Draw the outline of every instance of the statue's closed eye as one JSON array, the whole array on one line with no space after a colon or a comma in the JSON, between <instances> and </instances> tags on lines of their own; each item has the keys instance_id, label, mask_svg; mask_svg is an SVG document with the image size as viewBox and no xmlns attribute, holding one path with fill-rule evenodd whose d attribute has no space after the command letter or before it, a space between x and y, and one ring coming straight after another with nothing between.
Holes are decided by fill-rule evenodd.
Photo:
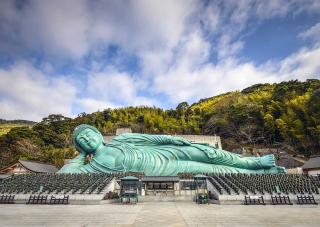
<instances>
[{"instance_id":1,"label":"statue's closed eye","mask_svg":"<svg viewBox=\"0 0 320 227\"><path fill-rule=\"evenodd\" d=\"M80 137L82 138L79 138L79 143L86 141L83 139L85 138Z\"/></svg>"}]
</instances>

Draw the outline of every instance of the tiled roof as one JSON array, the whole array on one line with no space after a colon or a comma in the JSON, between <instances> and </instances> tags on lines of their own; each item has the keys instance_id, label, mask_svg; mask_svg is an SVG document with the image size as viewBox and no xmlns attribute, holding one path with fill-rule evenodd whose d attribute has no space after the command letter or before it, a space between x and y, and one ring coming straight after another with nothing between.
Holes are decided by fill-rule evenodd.
<instances>
[{"instance_id":1,"label":"tiled roof","mask_svg":"<svg viewBox=\"0 0 320 227\"><path fill-rule=\"evenodd\" d=\"M20 160L19 159L19 163L23 166L29 170L33 172L42 173L54 173L58 171L58 170L55 166L47 164L40 163L32 161Z\"/></svg>"},{"instance_id":2,"label":"tiled roof","mask_svg":"<svg viewBox=\"0 0 320 227\"><path fill-rule=\"evenodd\" d=\"M138 181L139 179L139 178L132 176L127 176L120 179L122 182L123 180L128 181L128 180L131 181Z\"/></svg>"},{"instance_id":3,"label":"tiled roof","mask_svg":"<svg viewBox=\"0 0 320 227\"><path fill-rule=\"evenodd\" d=\"M179 181L179 177L177 176L146 176L142 177L141 181L145 182L149 181L150 183L150 181L155 182L175 182Z\"/></svg>"},{"instance_id":4,"label":"tiled roof","mask_svg":"<svg viewBox=\"0 0 320 227\"><path fill-rule=\"evenodd\" d=\"M320 168L320 157L313 157L315 158L311 158L300 168L305 169Z\"/></svg>"}]
</instances>

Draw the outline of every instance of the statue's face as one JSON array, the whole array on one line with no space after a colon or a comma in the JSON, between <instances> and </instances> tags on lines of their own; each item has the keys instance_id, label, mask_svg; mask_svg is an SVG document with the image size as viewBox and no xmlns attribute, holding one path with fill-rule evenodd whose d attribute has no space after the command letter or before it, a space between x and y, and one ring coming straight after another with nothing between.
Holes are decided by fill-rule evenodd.
<instances>
[{"instance_id":1,"label":"statue's face","mask_svg":"<svg viewBox=\"0 0 320 227\"><path fill-rule=\"evenodd\" d=\"M96 132L91 129L88 128L84 130L77 135L76 140L77 144L85 151L88 153L93 153L103 142L100 134Z\"/></svg>"}]
</instances>

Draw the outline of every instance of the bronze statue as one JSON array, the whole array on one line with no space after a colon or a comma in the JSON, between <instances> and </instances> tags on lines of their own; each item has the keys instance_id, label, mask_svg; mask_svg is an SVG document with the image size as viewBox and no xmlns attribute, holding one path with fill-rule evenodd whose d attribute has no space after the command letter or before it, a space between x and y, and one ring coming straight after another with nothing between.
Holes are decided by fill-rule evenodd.
<instances>
[{"instance_id":1,"label":"bronze statue","mask_svg":"<svg viewBox=\"0 0 320 227\"><path fill-rule=\"evenodd\" d=\"M259 157L246 157L216 148L207 144L195 143L189 141L183 138L165 135L157 135L130 133L123 134L115 137L106 145L101 134L95 127L88 125L81 125L75 128L73 135L73 141L77 150L80 154L60 169L59 173L87 173L104 172L108 173L127 172L142 172L147 175L160 176L165 176L176 175L179 173L276 173L285 173L285 169L275 165L275 160L272 154ZM92 159L88 164L84 164L85 160L88 155L92 155Z\"/></svg>"}]
</instances>

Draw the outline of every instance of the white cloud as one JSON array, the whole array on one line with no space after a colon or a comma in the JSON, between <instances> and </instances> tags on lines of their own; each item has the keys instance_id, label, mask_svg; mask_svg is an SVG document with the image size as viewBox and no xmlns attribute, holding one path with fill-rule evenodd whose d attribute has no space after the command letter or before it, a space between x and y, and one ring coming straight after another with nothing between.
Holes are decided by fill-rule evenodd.
<instances>
[{"instance_id":1,"label":"white cloud","mask_svg":"<svg viewBox=\"0 0 320 227\"><path fill-rule=\"evenodd\" d=\"M255 12L259 18L265 19L268 18L278 16L285 16L290 10L294 10L295 7L298 7L299 1L276 0L271 0L267 1L261 0L257 2L255 6Z\"/></svg>"},{"instance_id":2,"label":"white cloud","mask_svg":"<svg viewBox=\"0 0 320 227\"><path fill-rule=\"evenodd\" d=\"M226 34L224 35L222 35L218 45L218 58L221 59L232 56L236 55L242 49L244 45L242 41L236 41L232 42L231 39L231 37Z\"/></svg>"},{"instance_id":3,"label":"white cloud","mask_svg":"<svg viewBox=\"0 0 320 227\"><path fill-rule=\"evenodd\" d=\"M170 63L172 60L174 53L173 55L172 49L166 49L156 51L152 50L140 51L139 56L142 69L143 72L141 76L152 76L155 74L165 71L170 67Z\"/></svg>"},{"instance_id":4,"label":"white cloud","mask_svg":"<svg viewBox=\"0 0 320 227\"><path fill-rule=\"evenodd\" d=\"M132 76L126 73L118 71L112 68L108 68L96 73L94 72L88 75L88 91L90 96L98 100L102 100L109 103L115 103L119 106L132 105L147 105L149 106L155 104L155 101L149 98L143 97L138 94L140 89L141 81L135 81Z\"/></svg>"},{"instance_id":5,"label":"white cloud","mask_svg":"<svg viewBox=\"0 0 320 227\"><path fill-rule=\"evenodd\" d=\"M154 89L158 92L167 94L170 98L172 103L176 103L184 101L193 102L198 100L201 98L210 97L225 92L244 88L249 85L256 83L269 82L274 82L278 80L276 77L266 72L260 70L250 62L242 64L230 59L217 65L214 65L210 63L204 65L199 69L192 71L187 70L179 65L178 65L166 74L158 76L155 82Z\"/></svg>"},{"instance_id":6,"label":"white cloud","mask_svg":"<svg viewBox=\"0 0 320 227\"><path fill-rule=\"evenodd\" d=\"M0 4L0 24L1 32L0 37L3 44L0 48L18 49L29 48L29 50L36 50L55 57L76 58L81 58L104 45L117 45L126 51L136 54L142 59L144 65L148 66L148 61L155 62L155 57L150 56L152 52L161 53L159 64L167 62L165 58L171 58L170 51L177 46L186 33L199 26L200 20L206 30L217 35L226 34L230 42L247 26L248 18L257 18L261 20L287 15L290 11L297 13L303 10L316 10L320 5L316 0L310 0L307 4L301 1L272 0L268 1L211 1L206 4L202 1L192 0L165 0L110 1L70 0L66 1L60 0L55 1L45 0L40 1L34 0L19 3L3 0Z\"/></svg>"},{"instance_id":7,"label":"white cloud","mask_svg":"<svg viewBox=\"0 0 320 227\"><path fill-rule=\"evenodd\" d=\"M66 79L55 77L57 78L49 78L40 71L29 64L25 62L19 62L7 69L0 69L0 92L1 96L0 101L0 117L7 119L29 119L38 121L49 114L56 113L60 113L71 117L71 104L75 97L76 90Z\"/></svg>"},{"instance_id":8,"label":"white cloud","mask_svg":"<svg viewBox=\"0 0 320 227\"><path fill-rule=\"evenodd\" d=\"M174 56L174 58L171 64L170 70L177 65L180 65L191 71L195 68L201 67L203 63L207 62L210 52L210 47L211 49L210 43L205 40L200 31L196 31L184 37L180 43Z\"/></svg>"},{"instance_id":9,"label":"white cloud","mask_svg":"<svg viewBox=\"0 0 320 227\"><path fill-rule=\"evenodd\" d=\"M185 20L191 13L193 6L193 1L185 1L181 0L169 1L150 1L146 0L130 1L104 1L72 0L65 1L61 0L54 1L46 0L38 1L33 0L26 2L22 2L19 7L12 1L2 1L0 4L1 11L0 18L1 35L6 42L6 46L13 48L17 45L21 48L27 48L43 52L50 56L65 58L81 58L103 45L118 45L127 51L133 52L154 49L172 48L178 42L185 25Z\"/></svg>"},{"instance_id":10,"label":"white cloud","mask_svg":"<svg viewBox=\"0 0 320 227\"><path fill-rule=\"evenodd\" d=\"M21 2L18 10L15 1L1 1L6 6L1 11L0 17L1 19L0 26L5 28L1 32L3 36L11 35L11 39L15 41L9 44L9 41L5 44L13 46L15 45L19 47L18 54L23 50L27 49L33 51L35 50L55 57L59 56L63 57L80 58L89 51L88 33L88 29L90 26L90 21L88 17L88 9L86 3L86 1L82 0L77 1L73 0L65 1L60 0L56 1L35 1ZM7 11L11 13L2 14L3 11Z\"/></svg>"},{"instance_id":11,"label":"white cloud","mask_svg":"<svg viewBox=\"0 0 320 227\"><path fill-rule=\"evenodd\" d=\"M256 83L262 83L267 82L271 83L285 80L296 79L304 80L308 78L320 78L320 64L318 60L320 52L319 45L317 44L309 48L303 48L279 61L271 60L261 65L257 65L251 60L244 61L239 59L237 55L241 50L245 41L238 37L241 31L248 26L248 21L251 17L258 24L262 21L272 18L285 16L291 12L298 13L297 11L302 3L298 1L275 1L230 1L220 3L225 7L219 7L214 3L210 10L202 11L200 18L212 18L212 15L219 15L218 19L213 19L214 21L211 33L215 38L210 37L216 42L208 42L206 37L203 34L203 30L195 30L198 35L198 43L206 44L195 48L196 57L190 56L187 51L188 47L192 42L192 36L184 36L185 42L180 42L176 61L172 61L169 69L156 75L152 89L155 93L166 94L170 99L171 103L175 103L183 101L194 102L201 98L208 97L232 90L239 90ZM319 42L318 28L318 24L305 32L300 36L316 38ZM212 63L210 59L210 55L205 52L211 49L215 51L218 59L217 63ZM210 27L204 23L206 29L210 31ZM303 10L312 10L309 6ZM195 59L201 59L201 61L195 61Z\"/></svg>"},{"instance_id":12,"label":"white cloud","mask_svg":"<svg viewBox=\"0 0 320 227\"><path fill-rule=\"evenodd\" d=\"M301 32L298 36L303 39L305 39L309 38L315 41L320 42L320 22L316 24L310 28L305 31Z\"/></svg>"},{"instance_id":13,"label":"white cloud","mask_svg":"<svg viewBox=\"0 0 320 227\"><path fill-rule=\"evenodd\" d=\"M271 83L294 79L304 80L314 78L320 78L320 64L318 60L320 57L320 47L316 46L312 48L304 48L278 62L274 61L270 61L262 65L256 65L252 62L240 62L235 58L231 58L221 61L217 64L207 63L196 69L191 71L183 64L178 63L167 72L156 77L154 85L152 89L156 92L167 94L170 98L171 103L176 103L184 101L193 102L205 97L209 97L233 90L240 90L256 83Z\"/></svg>"},{"instance_id":14,"label":"white cloud","mask_svg":"<svg viewBox=\"0 0 320 227\"><path fill-rule=\"evenodd\" d=\"M319 61L320 57L320 46L318 45L312 48L304 48L281 61L279 69L278 74L283 76L285 79L298 78L302 79L315 78L320 78L320 65ZM277 66L273 67L275 69L276 67Z\"/></svg>"},{"instance_id":15,"label":"white cloud","mask_svg":"<svg viewBox=\"0 0 320 227\"><path fill-rule=\"evenodd\" d=\"M106 102L91 98L82 98L84 99L79 99L74 102L78 105L79 105L83 112L90 113L98 111L101 111L108 108L115 108L119 106L115 106L113 103Z\"/></svg>"},{"instance_id":16,"label":"white cloud","mask_svg":"<svg viewBox=\"0 0 320 227\"><path fill-rule=\"evenodd\" d=\"M27 63L17 62L8 69L0 69L0 117L32 119L37 120L51 113L61 113L69 116L73 105L82 112L91 112L111 107L134 105L164 105L156 100L155 95L169 98L172 105L182 101L193 101L235 89L241 89L254 83L271 82L293 79L319 78L319 23L299 35L304 39L314 39L313 47L304 48L277 62L272 60L257 66L253 60L240 60L239 55L245 43L245 29L252 30L264 21L272 18L296 15L304 11L313 12L320 8L319 1L300 1L270 0L244 1L232 0L228 1L166 0L151 1L147 0L129 1L102 1L76 0L64 1L34 0L17 2L4 0L0 2L0 51L19 59L27 53L36 53L44 59L37 67ZM63 62L70 60L86 74L87 84L83 89L78 89L63 77L53 77L57 61ZM120 58L127 55L136 57L141 71L137 73L123 71ZM120 50L115 59L105 58L105 49L111 45L115 46ZM85 60L93 56L95 62Z\"/></svg>"},{"instance_id":17,"label":"white cloud","mask_svg":"<svg viewBox=\"0 0 320 227\"><path fill-rule=\"evenodd\" d=\"M132 99L136 96L135 84L133 80L130 76L125 73L121 73L113 70L109 70L97 73L89 76L88 81L88 89L91 95L98 96L106 100L114 101L122 103Z\"/></svg>"},{"instance_id":18,"label":"white cloud","mask_svg":"<svg viewBox=\"0 0 320 227\"><path fill-rule=\"evenodd\" d=\"M267 20L289 16L296 16L301 13L311 12L317 12L320 7L319 0L313 0L304 1L294 0L290 1L284 0L231 0L227 1L211 1L209 6L205 6L199 11L197 16L203 21L204 26L209 32L209 37L216 41L212 46L213 50L217 53L219 59L224 59L222 58L233 56L240 52L244 45L244 39L247 34L241 32L245 31L249 33L255 30L260 25ZM212 23L211 30L208 23Z\"/></svg>"},{"instance_id":19,"label":"white cloud","mask_svg":"<svg viewBox=\"0 0 320 227\"><path fill-rule=\"evenodd\" d=\"M199 19L203 25L204 29L207 31L216 32L220 23L221 23L221 11L218 5L211 2L211 4L209 4L205 7L200 7L196 10L198 11L197 14L199 15Z\"/></svg>"},{"instance_id":20,"label":"white cloud","mask_svg":"<svg viewBox=\"0 0 320 227\"><path fill-rule=\"evenodd\" d=\"M172 103L176 103L184 101L194 102L201 98L208 97L232 90L239 90L256 83L271 83L294 79L304 80L314 78L320 78L320 65L318 59L320 59L320 47L312 49L303 49L285 58L278 63L274 62L270 62L260 66L256 66L253 62L238 62L234 59L230 59L222 62L216 65L210 63L203 65L198 70L190 71L185 68L180 64L170 70L167 74L159 75L156 79L153 89L158 92L167 94L170 98Z\"/></svg>"}]
</instances>

